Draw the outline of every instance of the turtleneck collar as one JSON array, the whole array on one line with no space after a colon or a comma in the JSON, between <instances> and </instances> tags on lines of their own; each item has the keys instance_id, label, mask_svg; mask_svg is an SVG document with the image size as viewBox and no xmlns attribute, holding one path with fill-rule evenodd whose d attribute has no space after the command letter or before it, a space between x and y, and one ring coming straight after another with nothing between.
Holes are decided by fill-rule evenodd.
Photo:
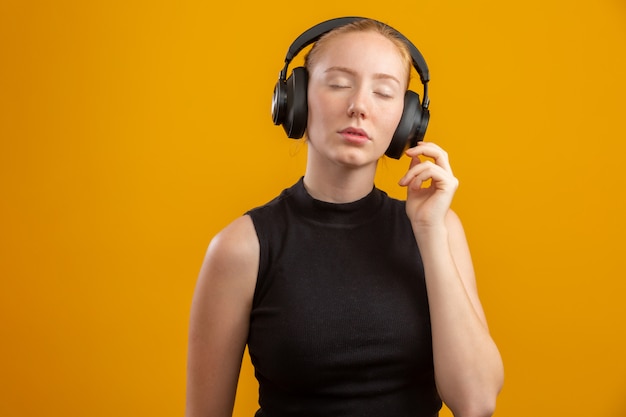
<instances>
[{"instance_id":1,"label":"turtleneck collar","mask_svg":"<svg viewBox=\"0 0 626 417\"><path fill-rule=\"evenodd\" d=\"M292 194L294 206L299 214L312 221L328 225L341 226L357 226L365 223L371 220L380 210L387 194L373 186L371 192L361 199L352 202L344 203L336 203L326 202L313 198L307 191L302 177L292 188Z\"/></svg>"}]
</instances>

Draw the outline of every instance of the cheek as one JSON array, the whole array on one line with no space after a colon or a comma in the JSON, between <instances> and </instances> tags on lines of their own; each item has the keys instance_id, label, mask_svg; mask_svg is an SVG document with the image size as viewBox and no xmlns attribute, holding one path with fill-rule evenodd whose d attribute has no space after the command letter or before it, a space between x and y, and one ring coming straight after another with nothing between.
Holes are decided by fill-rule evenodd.
<instances>
[{"instance_id":1,"label":"cheek","mask_svg":"<svg viewBox=\"0 0 626 417\"><path fill-rule=\"evenodd\" d=\"M322 117L319 111L320 107L318 102L309 98L307 110L308 110L307 117L307 131L309 135L315 130L319 122Z\"/></svg>"},{"instance_id":2,"label":"cheek","mask_svg":"<svg viewBox=\"0 0 626 417\"><path fill-rule=\"evenodd\" d=\"M385 128L386 132L389 136L390 139L399 124L403 111L403 103L399 106L397 106L392 109L386 109L386 111L380 113L384 115L382 121Z\"/></svg>"},{"instance_id":3,"label":"cheek","mask_svg":"<svg viewBox=\"0 0 626 417\"><path fill-rule=\"evenodd\" d=\"M323 127L324 122L331 118L333 114L337 112L337 109L332 106L337 104L330 100L324 100L323 96L318 94L314 95L308 95L308 128L309 130Z\"/></svg>"}]
</instances>

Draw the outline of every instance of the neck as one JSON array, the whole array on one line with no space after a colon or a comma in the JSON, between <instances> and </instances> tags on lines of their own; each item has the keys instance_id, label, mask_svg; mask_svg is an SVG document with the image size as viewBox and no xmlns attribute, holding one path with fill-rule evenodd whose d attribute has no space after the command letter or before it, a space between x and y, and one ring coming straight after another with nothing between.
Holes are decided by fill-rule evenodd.
<instances>
[{"instance_id":1,"label":"neck","mask_svg":"<svg viewBox=\"0 0 626 417\"><path fill-rule=\"evenodd\" d=\"M356 201L368 195L373 190L376 167L376 163L371 165L357 168L350 168L336 165L321 167L312 164L308 164L304 178L304 184L307 191L313 198L322 201L334 203L346 203Z\"/></svg>"}]
</instances>

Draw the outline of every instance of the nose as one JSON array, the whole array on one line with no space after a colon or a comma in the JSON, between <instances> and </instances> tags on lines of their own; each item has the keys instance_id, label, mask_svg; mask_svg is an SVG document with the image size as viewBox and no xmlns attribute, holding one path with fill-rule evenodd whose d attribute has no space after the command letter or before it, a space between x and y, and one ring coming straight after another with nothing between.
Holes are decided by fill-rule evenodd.
<instances>
[{"instance_id":1,"label":"nose","mask_svg":"<svg viewBox=\"0 0 626 417\"><path fill-rule=\"evenodd\" d=\"M350 117L365 118L367 117L367 101L365 93L361 90L357 90L350 98L348 109L348 114Z\"/></svg>"}]
</instances>

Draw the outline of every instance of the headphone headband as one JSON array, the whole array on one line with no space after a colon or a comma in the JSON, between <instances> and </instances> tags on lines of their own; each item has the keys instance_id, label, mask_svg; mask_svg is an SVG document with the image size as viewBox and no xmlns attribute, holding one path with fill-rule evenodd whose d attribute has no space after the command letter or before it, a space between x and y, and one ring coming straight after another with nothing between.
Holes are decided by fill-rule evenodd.
<instances>
[{"instance_id":1,"label":"headphone headband","mask_svg":"<svg viewBox=\"0 0 626 417\"><path fill-rule=\"evenodd\" d=\"M289 64L298 53L307 46L315 42L325 34L334 29L361 20L367 20L362 17L342 17L328 20L315 25L304 32L296 38L289 48L285 58L285 65L280 74L280 79L286 79L287 69ZM427 108L429 101L427 91L427 84L429 81L429 69L423 56L411 41L394 28L382 22L372 19L368 19L383 25L393 30L397 35L408 47L412 60L412 65L416 70L424 87L424 92L423 107Z\"/></svg>"}]
</instances>

